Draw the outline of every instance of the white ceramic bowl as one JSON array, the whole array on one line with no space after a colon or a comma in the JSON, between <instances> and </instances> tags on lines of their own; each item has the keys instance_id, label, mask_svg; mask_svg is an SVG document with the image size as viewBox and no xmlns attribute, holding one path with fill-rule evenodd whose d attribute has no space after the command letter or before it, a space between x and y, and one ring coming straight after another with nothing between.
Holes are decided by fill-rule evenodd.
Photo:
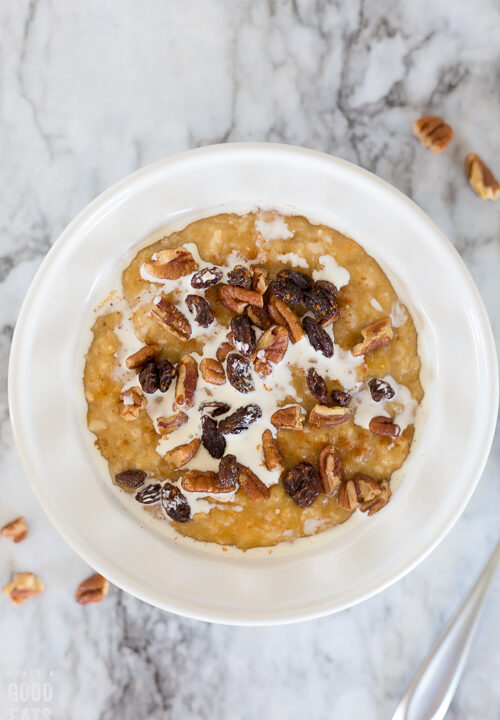
<instances>
[{"instance_id":1,"label":"white ceramic bowl","mask_svg":"<svg viewBox=\"0 0 500 720\"><path fill-rule=\"evenodd\" d=\"M9 401L16 443L26 473L48 517L80 556L119 587L159 607L194 618L234 624L274 624L316 617L346 608L380 591L412 569L439 543L463 511L481 475L492 442L498 399L495 349L489 322L478 292L464 264L442 233L414 203L382 180L356 166L324 154L287 146L251 143L208 147L169 158L136 172L100 195L69 225L47 255L28 292L16 326L9 367ZM288 553L213 554L166 539L145 529L120 506L101 474L95 452L90 451L82 418L81 338L87 314L106 278L131 250L154 230L171 223L177 224L235 207L271 206L305 215L350 235L378 260L409 307L420 331L420 346L430 368L426 384L426 424L404 467L404 480L386 509L366 522L350 521L338 532L332 530L322 542L301 545L299 551Z\"/></svg>"}]
</instances>

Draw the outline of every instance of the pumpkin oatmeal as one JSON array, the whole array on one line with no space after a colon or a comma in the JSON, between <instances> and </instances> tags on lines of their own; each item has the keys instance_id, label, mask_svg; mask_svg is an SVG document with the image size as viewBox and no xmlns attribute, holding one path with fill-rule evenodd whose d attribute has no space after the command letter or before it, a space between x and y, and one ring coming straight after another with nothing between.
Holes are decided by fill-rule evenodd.
<instances>
[{"instance_id":1,"label":"pumpkin oatmeal","mask_svg":"<svg viewBox=\"0 0 500 720\"><path fill-rule=\"evenodd\" d=\"M318 533L346 521L356 510L372 515L389 503L391 475L403 465L412 445L416 412L423 396L415 325L380 266L353 240L328 227L312 224L303 217L260 212L242 215L221 214L199 220L167 236L156 233L152 242L139 251L117 279L113 291L94 312L92 343L87 351L84 378L88 426L96 438L95 444L107 462L113 483L156 522L170 523L177 532L197 540L244 549L269 546Z\"/></svg>"}]
</instances>

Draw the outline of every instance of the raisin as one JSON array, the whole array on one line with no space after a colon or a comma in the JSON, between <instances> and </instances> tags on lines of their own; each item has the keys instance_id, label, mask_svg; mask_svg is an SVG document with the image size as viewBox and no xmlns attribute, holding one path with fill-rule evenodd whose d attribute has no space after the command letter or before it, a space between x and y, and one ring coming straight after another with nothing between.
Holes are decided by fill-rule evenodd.
<instances>
[{"instance_id":1,"label":"raisin","mask_svg":"<svg viewBox=\"0 0 500 720\"><path fill-rule=\"evenodd\" d=\"M286 278L280 278L271 281L269 288L273 295L279 298L288 304L301 304L304 300L304 294L302 289L291 280Z\"/></svg>"},{"instance_id":2,"label":"raisin","mask_svg":"<svg viewBox=\"0 0 500 720\"><path fill-rule=\"evenodd\" d=\"M211 267L200 270L193 275L191 279L192 288L199 289L207 288L216 284L222 279L223 274L222 270L216 267Z\"/></svg>"},{"instance_id":3,"label":"raisin","mask_svg":"<svg viewBox=\"0 0 500 720\"><path fill-rule=\"evenodd\" d=\"M161 499L162 505L167 515L173 520L177 522L187 522L191 517L191 513L190 506L186 498L179 488L167 482L161 490Z\"/></svg>"},{"instance_id":4,"label":"raisin","mask_svg":"<svg viewBox=\"0 0 500 720\"><path fill-rule=\"evenodd\" d=\"M220 459L224 454L226 445L226 441L224 437L219 431L217 421L208 416L204 416L201 418L202 428L202 433L201 442L206 449L213 458Z\"/></svg>"},{"instance_id":5,"label":"raisin","mask_svg":"<svg viewBox=\"0 0 500 720\"><path fill-rule=\"evenodd\" d=\"M306 462L302 462L290 469L283 480L284 489L291 498L299 507L304 508L310 506L318 498L321 486L321 482L319 474L311 464Z\"/></svg>"},{"instance_id":6,"label":"raisin","mask_svg":"<svg viewBox=\"0 0 500 720\"><path fill-rule=\"evenodd\" d=\"M272 323L271 319L265 307L259 308L254 306L248 305L245 309L245 313L252 323L254 325L265 331L271 327Z\"/></svg>"},{"instance_id":7,"label":"raisin","mask_svg":"<svg viewBox=\"0 0 500 720\"><path fill-rule=\"evenodd\" d=\"M291 281L297 286L303 290L307 290L311 289L313 285L313 281L310 276L292 269L286 268L278 272L276 277L280 279L286 279Z\"/></svg>"},{"instance_id":8,"label":"raisin","mask_svg":"<svg viewBox=\"0 0 500 720\"><path fill-rule=\"evenodd\" d=\"M218 473L219 485L224 488L231 488L236 487L237 479L237 461L235 456L231 454L223 456L220 461Z\"/></svg>"},{"instance_id":9,"label":"raisin","mask_svg":"<svg viewBox=\"0 0 500 720\"><path fill-rule=\"evenodd\" d=\"M139 382L144 392L148 394L151 394L155 392L159 389L159 384L157 364L154 360L145 365L139 374Z\"/></svg>"},{"instance_id":10,"label":"raisin","mask_svg":"<svg viewBox=\"0 0 500 720\"><path fill-rule=\"evenodd\" d=\"M252 275L251 271L247 268L241 265L237 265L228 273L227 278L229 284L235 286L241 287L247 289L251 289L252 279Z\"/></svg>"},{"instance_id":11,"label":"raisin","mask_svg":"<svg viewBox=\"0 0 500 720\"><path fill-rule=\"evenodd\" d=\"M249 357L256 349L256 339L255 332L248 317L244 316L235 316L231 321L231 328L233 339L233 343L236 349L245 357Z\"/></svg>"},{"instance_id":12,"label":"raisin","mask_svg":"<svg viewBox=\"0 0 500 720\"><path fill-rule=\"evenodd\" d=\"M236 353L230 353L227 358L226 371L227 377L231 385L241 393L247 393L253 391L255 388L252 376L250 361Z\"/></svg>"},{"instance_id":13,"label":"raisin","mask_svg":"<svg viewBox=\"0 0 500 720\"><path fill-rule=\"evenodd\" d=\"M306 379L308 388L313 396L317 399L320 404L325 405L327 404L327 387L326 382L322 376L313 368L310 368L307 373Z\"/></svg>"},{"instance_id":14,"label":"raisin","mask_svg":"<svg viewBox=\"0 0 500 720\"><path fill-rule=\"evenodd\" d=\"M161 485L158 483L153 483L148 485L142 490L135 495L135 499L142 504L154 504L160 501L161 497Z\"/></svg>"},{"instance_id":15,"label":"raisin","mask_svg":"<svg viewBox=\"0 0 500 720\"><path fill-rule=\"evenodd\" d=\"M214 316L209 304L205 298L197 295L190 294L185 297L186 303L191 313L195 315L195 321L202 327L207 327L212 324L214 320Z\"/></svg>"},{"instance_id":16,"label":"raisin","mask_svg":"<svg viewBox=\"0 0 500 720\"><path fill-rule=\"evenodd\" d=\"M310 343L314 349L321 352L326 357L332 357L334 353L333 341L326 331L310 316L306 316L302 322L302 326L308 337Z\"/></svg>"},{"instance_id":17,"label":"raisin","mask_svg":"<svg viewBox=\"0 0 500 720\"><path fill-rule=\"evenodd\" d=\"M199 409L200 411L204 410L208 408L213 408L207 412L213 417L215 417L224 414L230 410L230 405L226 403L218 401L208 401L200 404Z\"/></svg>"},{"instance_id":18,"label":"raisin","mask_svg":"<svg viewBox=\"0 0 500 720\"><path fill-rule=\"evenodd\" d=\"M336 298L336 291L335 286L327 281L318 281L315 285L313 289L309 290L304 293L304 301L306 306L314 315L317 319L323 322L329 320L338 316L338 308Z\"/></svg>"},{"instance_id":19,"label":"raisin","mask_svg":"<svg viewBox=\"0 0 500 720\"><path fill-rule=\"evenodd\" d=\"M132 489L137 489L145 483L148 474L142 470L130 469L121 472L115 475L115 483L122 487Z\"/></svg>"},{"instance_id":20,"label":"raisin","mask_svg":"<svg viewBox=\"0 0 500 720\"><path fill-rule=\"evenodd\" d=\"M224 434L238 434L247 429L248 427L262 416L262 410L258 405L252 404L238 408L235 412L234 412L219 422L219 431Z\"/></svg>"},{"instance_id":21,"label":"raisin","mask_svg":"<svg viewBox=\"0 0 500 720\"><path fill-rule=\"evenodd\" d=\"M158 389L163 393L167 392L174 377L175 373L175 368L172 363L167 360L163 360L158 362L157 361L158 384Z\"/></svg>"},{"instance_id":22,"label":"raisin","mask_svg":"<svg viewBox=\"0 0 500 720\"><path fill-rule=\"evenodd\" d=\"M384 399L391 399L395 394L394 390L390 384L378 378L374 378L369 382L369 386L370 392L372 397L375 402L379 402Z\"/></svg>"},{"instance_id":23,"label":"raisin","mask_svg":"<svg viewBox=\"0 0 500 720\"><path fill-rule=\"evenodd\" d=\"M335 389L331 391L331 398L333 405L338 406L345 407L349 407L352 398L350 394L346 392Z\"/></svg>"}]
</instances>

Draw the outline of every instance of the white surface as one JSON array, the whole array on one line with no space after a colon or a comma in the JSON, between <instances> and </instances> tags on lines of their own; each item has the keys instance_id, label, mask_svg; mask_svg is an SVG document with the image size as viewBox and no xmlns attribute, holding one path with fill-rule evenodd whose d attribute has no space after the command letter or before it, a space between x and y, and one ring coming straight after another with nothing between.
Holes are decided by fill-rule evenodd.
<instances>
[{"instance_id":1,"label":"white surface","mask_svg":"<svg viewBox=\"0 0 500 720\"><path fill-rule=\"evenodd\" d=\"M84 609L74 603L72 591L89 570L51 526L24 476L14 448L6 407L6 375L10 339L20 305L37 267L52 242L72 218L108 185L140 166L184 149L222 140L264 140L293 142L336 154L372 170L415 199L447 234L467 263L484 297L496 336L500 338L499 273L499 204L483 202L470 191L463 173L463 159L470 150L484 155L500 175L500 136L498 132L498 82L500 17L495 0L450 3L446 0L370 0L360 3L205 0L149 2L94 0L84 4L22 0L1 5L3 36L0 181L2 190L0 288L1 524L22 512L30 524L30 538L19 546L0 540L0 581L5 584L13 570L35 569L45 581L46 593L20 609L1 601L0 630L4 650L0 655L0 707L7 707L7 682L21 680L21 673L53 674L53 716L91 720L182 718L186 720L260 720L264 716L274 720L388 720L417 667L495 543L498 530L500 447L498 436L483 477L461 519L440 546L410 575L374 598L345 612L288 628L229 628L185 620L151 607L112 587L104 604ZM500 584L497 579L448 720L498 720L500 663L499 634ZM455 128L455 141L443 155L435 157L421 149L410 133L413 120L428 111L441 113Z\"/></svg>"},{"instance_id":2,"label":"white surface","mask_svg":"<svg viewBox=\"0 0 500 720\"><path fill-rule=\"evenodd\" d=\"M12 347L9 380L9 401L16 442L23 464L37 496L57 528L84 559L119 586L160 607L193 617L234 624L263 624L295 621L342 609L372 595L408 571L431 550L456 521L477 482L489 450L496 417L498 395L495 352L491 332L480 298L457 254L432 222L409 200L378 178L348 163L314 152L278 145L242 144L207 147L159 162L123 180L92 203L66 229L44 261L21 310ZM225 552L217 546L204 546L186 539L166 540L146 531L122 510L110 491L109 481L98 474L98 457L89 441L86 449L85 408L81 387L84 345L90 332L81 333L88 313L109 283L109 271L124 260L124 254L174 217L185 220L232 207L247 209L269 206L301 212L355 237L386 268L404 302L412 309L427 370L424 374L426 423L418 429L414 449L398 476L405 479L383 514L300 542L285 555L281 546L271 554L261 549L245 553ZM450 325L448 304L439 301L443 266L451 295L462 298ZM59 362L58 384L48 393L44 383L56 356ZM455 346L462 345L460 369L455 367ZM463 373L469 380L459 394L455 391ZM67 466L73 465L71 483L67 479ZM43 422L49 412L51 423Z\"/></svg>"}]
</instances>

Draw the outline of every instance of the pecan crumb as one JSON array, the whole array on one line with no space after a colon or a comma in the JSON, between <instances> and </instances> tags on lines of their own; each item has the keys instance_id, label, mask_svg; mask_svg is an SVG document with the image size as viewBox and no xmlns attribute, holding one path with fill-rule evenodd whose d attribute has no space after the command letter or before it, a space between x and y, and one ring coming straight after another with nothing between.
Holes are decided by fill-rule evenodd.
<instances>
[{"instance_id":1,"label":"pecan crumb","mask_svg":"<svg viewBox=\"0 0 500 720\"><path fill-rule=\"evenodd\" d=\"M146 364L155 358L159 350L159 345L155 344L148 344L143 346L137 351L126 358L125 364L128 369L136 369Z\"/></svg>"},{"instance_id":2,"label":"pecan crumb","mask_svg":"<svg viewBox=\"0 0 500 720\"><path fill-rule=\"evenodd\" d=\"M413 133L419 140L423 147L429 148L434 153L440 153L446 149L453 137L453 131L451 127L443 121L442 117L434 116L424 116L417 120L413 126Z\"/></svg>"},{"instance_id":3,"label":"pecan crumb","mask_svg":"<svg viewBox=\"0 0 500 720\"><path fill-rule=\"evenodd\" d=\"M83 605L93 603L101 602L106 596L109 590L109 583L103 576L98 573L95 573L83 581L78 587L75 594L75 598L77 602Z\"/></svg>"},{"instance_id":4,"label":"pecan crumb","mask_svg":"<svg viewBox=\"0 0 500 720\"><path fill-rule=\"evenodd\" d=\"M28 530L24 516L20 516L3 526L0 532L1 535L6 538L11 539L16 543L20 542L26 538L28 533Z\"/></svg>"},{"instance_id":5,"label":"pecan crumb","mask_svg":"<svg viewBox=\"0 0 500 720\"><path fill-rule=\"evenodd\" d=\"M167 463L172 467L176 469L185 465L194 457L198 450L200 445L200 438L196 438L188 443L180 445L165 453L164 458Z\"/></svg>"},{"instance_id":6,"label":"pecan crumb","mask_svg":"<svg viewBox=\"0 0 500 720\"><path fill-rule=\"evenodd\" d=\"M42 581L34 574L30 572L14 573L12 581L3 587L3 591L10 599L13 603L18 605L23 603L27 600L43 592L44 588Z\"/></svg>"}]
</instances>

